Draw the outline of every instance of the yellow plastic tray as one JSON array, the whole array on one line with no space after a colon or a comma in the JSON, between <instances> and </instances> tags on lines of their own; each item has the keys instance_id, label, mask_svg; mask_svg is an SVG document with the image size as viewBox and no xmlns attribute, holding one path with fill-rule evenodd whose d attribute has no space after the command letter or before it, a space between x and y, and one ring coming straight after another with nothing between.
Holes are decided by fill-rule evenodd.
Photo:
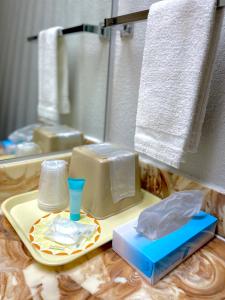
<instances>
[{"instance_id":1,"label":"yellow plastic tray","mask_svg":"<svg viewBox=\"0 0 225 300\"><path fill-rule=\"evenodd\" d=\"M39 209L37 203L38 191L34 191L27 193L18 195L8 198L1 206L2 211L17 233L35 260L44 265L56 266L68 263L89 252L106 243L112 240L113 229L118 226L123 224L138 216L143 209L161 200L150 193L143 191L143 201L139 204L127 210L103 220L97 220L101 227L101 233L99 239L92 246L77 254L66 256L60 256L48 254L40 251L33 247L29 239L29 232L33 224L39 219L46 215L47 213Z\"/></svg>"}]
</instances>

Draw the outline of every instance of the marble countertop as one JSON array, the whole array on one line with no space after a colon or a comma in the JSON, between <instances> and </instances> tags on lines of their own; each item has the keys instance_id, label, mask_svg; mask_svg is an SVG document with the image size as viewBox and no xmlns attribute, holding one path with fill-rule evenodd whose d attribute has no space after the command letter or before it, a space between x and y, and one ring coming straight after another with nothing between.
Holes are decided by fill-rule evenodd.
<instances>
[{"instance_id":1,"label":"marble countertop","mask_svg":"<svg viewBox=\"0 0 225 300\"><path fill-rule=\"evenodd\" d=\"M18 300L38 299L51 300L65 299L66 300L102 299L106 300L123 299L129 300L162 299L170 300L185 299L205 299L220 300L225 299L225 243L216 238L182 264L152 288L149 284L111 249L111 242L86 255L69 265L57 267L46 267L39 264L34 261L21 241L5 217L1 215L0 218L0 299L3 300L9 299Z\"/></svg>"}]
</instances>

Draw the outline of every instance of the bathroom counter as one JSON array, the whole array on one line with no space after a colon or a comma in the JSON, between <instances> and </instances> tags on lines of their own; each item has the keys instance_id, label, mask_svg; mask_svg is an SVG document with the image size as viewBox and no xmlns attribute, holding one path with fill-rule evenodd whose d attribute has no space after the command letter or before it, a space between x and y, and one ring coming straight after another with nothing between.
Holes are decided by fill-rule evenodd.
<instances>
[{"instance_id":1,"label":"bathroom counter","mask_svg":"<svg viewBox=\"0 0 225 300\"><path fill-rule=\"evenodd\" d=\"M38 264L34 261L5 217L1 215L0 218L0 299L4 300L8 299L19 300L38 299L51 300L64 299L68 300L101 299L107 300L122 299L131 300L164 299L168 300L185 299L205 299L220 300L225 299L225 243L216 238L178 267L156 285L152 287L135 271L111 249L111 242L68 265L59 267L45 267Z\"/></svg>"}]
</instances>

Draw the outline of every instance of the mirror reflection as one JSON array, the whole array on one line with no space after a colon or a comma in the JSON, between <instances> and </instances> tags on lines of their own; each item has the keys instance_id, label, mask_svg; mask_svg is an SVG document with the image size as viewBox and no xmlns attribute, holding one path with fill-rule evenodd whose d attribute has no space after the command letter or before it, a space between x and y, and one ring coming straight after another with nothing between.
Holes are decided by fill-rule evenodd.
<instances>
[{"instance_id":1,"label":"mirror reflection","mask_svg":"<svg viewBox=\"0 0 225 300\"><path fill-rule=\"evenodd\" d=\"M104 19L111 16L111 0L102 1L94 0L38 0L0 0L0 35L1 39L0 52L0 160L24 156L45 153L70 150L75 146L85 143L104 140L107 79L109 51L109 36L103 36L99 34L100 24ZM90 26L77 29L82 23ZM37 35L37 39L32 38L26 39Z\"/></svg>"}]
</instances>

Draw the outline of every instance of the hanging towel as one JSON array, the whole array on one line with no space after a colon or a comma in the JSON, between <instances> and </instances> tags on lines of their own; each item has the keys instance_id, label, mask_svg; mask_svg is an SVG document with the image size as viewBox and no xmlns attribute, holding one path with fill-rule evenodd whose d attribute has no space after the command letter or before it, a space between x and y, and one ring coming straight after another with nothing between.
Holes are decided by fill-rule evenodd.
<instances>
[{"instance_id":1,"label":"hanging towel","mask_svg":"<svg viewBox=\"0 0 225 300\"><path fill-rule=\"evenodd\" d=\"M154 4L150 8L147 24L144 53L141 76L136 124L135 141L135 149L140 152L174 167L178 167L183 160L185 152L196 152L199 142L206 109L212 72L223 16L223 9L216 9L217 0L165 0Z\"/></svg>"},{"instance_id":2,"label":"hanging towel","mask_svg":"<svg viewBox=\"0 0 225 300\"><path fill-rule=\"evenodd\" d=\"M70 106L68 92L68 60L65 41L61 27L55 27L40 32L38 38L39 53L38 60L39 84L39 91L38 114L39 121L49 124L55 124L59 123L60 114L68 114L70 111Z\"/></svg>"}]
</instances>

